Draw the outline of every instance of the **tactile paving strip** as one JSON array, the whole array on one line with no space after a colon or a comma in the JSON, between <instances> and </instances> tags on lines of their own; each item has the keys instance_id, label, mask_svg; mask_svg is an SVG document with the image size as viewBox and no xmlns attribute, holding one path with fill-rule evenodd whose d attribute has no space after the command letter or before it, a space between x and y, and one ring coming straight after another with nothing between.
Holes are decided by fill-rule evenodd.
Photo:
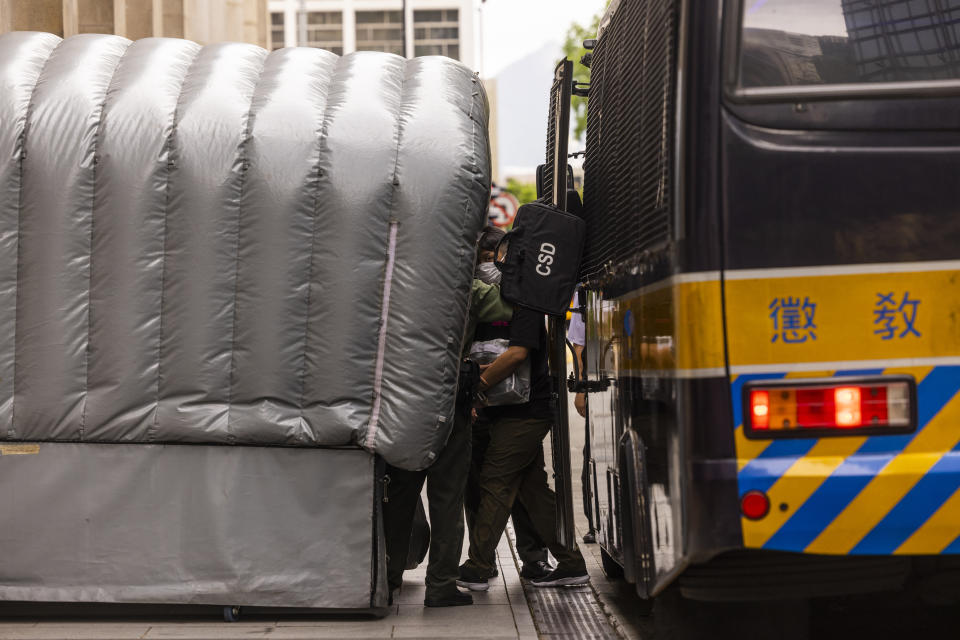
<instances>
[{"instance_id":1,"label":"tactile paving strip","mask_svg":"<svg viewBox=\"0 0 960 640\"><path fill-rule=\"evenodd\" d=\"M525 595L540 638L553 639L588 639L619 640L621 637L610 623L601 606L592 588L588 585L572 587L548 588L533 587L528 581L524 581L523 586ZM512 549L515 549L512 525L507 528ZM517 562L516 553L513 559Z\"/></svg>"},{"instance_id":2,"label":"tactile paving strip","mask_svg":"<svg viewBox=\"0 0 960 640\"><path fill-rule=\"evenodd\" d=\"M541 638L604 639L619 640L619 636L610 624L592 590L589 586L559 588L537 588L525 583L524 591L531 609L534 621Z\"/></svg>"}]
</instances>

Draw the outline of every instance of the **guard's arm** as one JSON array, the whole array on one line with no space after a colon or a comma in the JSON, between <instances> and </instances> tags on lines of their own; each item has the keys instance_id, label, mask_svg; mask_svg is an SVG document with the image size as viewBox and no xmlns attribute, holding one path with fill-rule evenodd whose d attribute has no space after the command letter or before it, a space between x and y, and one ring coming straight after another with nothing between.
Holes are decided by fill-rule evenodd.
<instances>
[{"instance_id":1,"label":"guard's arm","mask_svg":"<svg viewBox=\"0 0 960 640\"><path fill-rule=\"evenodd\" d=\"M510 321L514 309L500 296L500 287L496 284L487 284L478 279L473 279L471 294L471 313L478 322Z\"/></svg>"},{"instance_id":2,"label":"guard's arm","mask_svg":"<svg viewBox=\"0 0 960 640\"><path fill-rule=\"evenodd\" d=\"M574 354L577 361L579 374L580 373L581 381L586 379L583 356L584 346L579 344L573 344ZM574 406L579 415L586 418L586 397L584 392L578 392L575 396Z\"/></svg>"},{"instance_id":3,"label":"guard's arm","mask_svg":"<svg viewBox=\"0 0 960 640\"><path fill-rule=\"evenodd\" d=\"M478 391L484 391L511 375L522 363L526 359L529 354L529 348L521 346L510 346L488 366L483 369L478 386Z\"/></svg>"}]
</instances>

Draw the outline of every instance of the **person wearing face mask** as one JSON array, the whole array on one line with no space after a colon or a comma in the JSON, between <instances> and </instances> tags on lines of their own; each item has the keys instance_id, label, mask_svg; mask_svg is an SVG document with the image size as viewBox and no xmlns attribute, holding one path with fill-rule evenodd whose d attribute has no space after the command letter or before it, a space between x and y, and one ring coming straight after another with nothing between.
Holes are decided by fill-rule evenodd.
<instances>
[{"instance_id":1,"label":"person wearing face mask","mask_svg":"<svg viewBox=\"0 0 960 640\"><path fill-rule=\"evenodd\" d=\"M522 563L521 576L528 579L543 577L550 572L547 550L522 502L515 501L510 515L514 525L517 551ZM481 500L480 472L490 440L490 422L481 410L473 423L472 434L472 453L464 502L468 533L472 532L475 525L475 516ZM500 284L501 273L494 263L496 246L506 233L500 229L490 226L485 229L478 245L478 262L475 274L477 279L487 284ZM495 324L506 325L502 319ZM499 574L494 567L493 576ZM467 337L473 339L473 331Z\"/></svg>"},{"instance_id":2,"label":"person wearing face mask","mask_svg":"<svg viewBox=\"0 0 960 640\"><path fill-rule=\"evenodd\" d=\"M424 605L428 607L472 605L472 596L459 590L456 585L464 537L463 513L464 493L471 456L471 419L473 392L478 376L476 366L465 363L461 368L453 427L447 442L432 465L427 470L409 471L387 465L383 512L388 581L391 603L394 591L402 585L402 576L407 564L413 523L419 499L425 482L431 530ZM471 289L471 302L466 336L471 338L477 322L507 321L512 317L512 307L500 298L499 287L486 272L489 283L474 278ZM470 340L465 340L464 351L469 352Z\"/></svg>"},{"instance_id":3,"label":"person wearing face mask","mask_svg":"<svg viewBox=\"0 0 960 640\"><path fill-rule=\"evenodd\" d=\"M555 529L556 506L554 493L548 486L542 442L549 431L553 420L545 314L518 306L508 322L481 323L473 336L480 341L507 339L510 346L489 365L482 368L478 391L485 391L509 376L528 360L530 365L530 399L524 403L485 407L483 412L488 420L489 442L478 474L479 498L472 521L468 559L460 568L460 578L456 584L472 591L487 591L489 579L496 574L496 549L506 524L518 502L525 508L537 534L559 563L550 573L529 579L535 587L553 587L584 584L590 581L580 550L569 550L558 542ZM485 250L499 241L485 243L482 238L480 249L481 260L491 260L494 252Z\"/></svg>"}]
</instances>

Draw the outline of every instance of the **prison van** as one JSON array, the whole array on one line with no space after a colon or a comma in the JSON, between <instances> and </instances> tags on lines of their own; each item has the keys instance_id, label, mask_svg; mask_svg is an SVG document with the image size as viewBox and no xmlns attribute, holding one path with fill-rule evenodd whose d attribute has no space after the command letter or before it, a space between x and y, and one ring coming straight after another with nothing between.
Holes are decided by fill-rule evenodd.
<instances>
[{"instance_id":1,"label":"prison van","mask_svg":"<svg viewBox=\"0 0 960 640\"><path fill-rule=\"evenodd\" d=\"M591 66L583 203L588 232L581 275L587 300L586 366L591 448L587 486L607 573L623 575L647 601L673 588L692 600L800 598L891 589L945 577L960 555L960 174L960 38L960 7L946 3L767 0L623 0L611 3L585 61Z\"/></svg>"}]
</instances>

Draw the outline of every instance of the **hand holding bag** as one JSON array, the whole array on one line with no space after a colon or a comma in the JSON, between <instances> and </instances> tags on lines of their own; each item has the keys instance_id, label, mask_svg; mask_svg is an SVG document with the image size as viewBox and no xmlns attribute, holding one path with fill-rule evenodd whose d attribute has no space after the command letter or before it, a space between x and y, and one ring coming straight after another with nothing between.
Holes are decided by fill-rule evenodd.
<instances>
[{"instance_id":1,"label":"hand holding bag","mask_svg":"<svg viewBox=\"0 0 960 640\"><path fill-rule=\"evenodd\" d=\"M530 360L528 356L513 373L484 392L480 396L483 406L496 406L520 404L528 402L530 397L531 375ZM509 341L505 339L495 339L486 341L477 341L472 344L470 351L470 359L481 365L490 364L509 348Z\"/></svg>"}]
</instances>

